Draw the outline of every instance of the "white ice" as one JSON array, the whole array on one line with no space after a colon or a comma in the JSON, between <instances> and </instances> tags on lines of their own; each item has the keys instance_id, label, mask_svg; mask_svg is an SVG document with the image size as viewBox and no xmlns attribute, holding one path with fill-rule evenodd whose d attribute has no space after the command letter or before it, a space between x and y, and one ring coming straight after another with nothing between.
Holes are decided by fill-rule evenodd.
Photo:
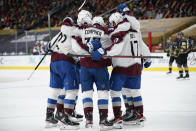
<instances>
[{"instance_id":1,"label":"white ice","mask_svg":"<svg viewBox=\"0 0 196 131\"><path fill-rule=\"evenodd\" d=\"M156 72L144 71L142 77L142 93L144 105L144 114L148 120L145 123L144 127L134 126L126 126L119 131L185 131L196 131L196 72L190 72L190 80L186 80L180 81L176 80L178 73L174 71L171 76L167 76L165 72ZM45 117L49 84L49 70L38 70L35 72L30 80L26 80L32 71L33 70L0 70L0 131L57 131L61 130L58 127L49 129L44 129L45 123ZM94 124L93 129L86 129L84 126L85 122L83 121L80 126L80 130L87 131L93 130L98 131L99 130L98 121L98 114L96 103L93 104L95 105L94 112ZM83 114L81 98L81 92L80 92L77 106L76 111ZM112 112L111 103L109 103L109 118L113 117L112 116ZM94 100L96 102L97 96L95 95Z\"/></svg>"}]
</instances>

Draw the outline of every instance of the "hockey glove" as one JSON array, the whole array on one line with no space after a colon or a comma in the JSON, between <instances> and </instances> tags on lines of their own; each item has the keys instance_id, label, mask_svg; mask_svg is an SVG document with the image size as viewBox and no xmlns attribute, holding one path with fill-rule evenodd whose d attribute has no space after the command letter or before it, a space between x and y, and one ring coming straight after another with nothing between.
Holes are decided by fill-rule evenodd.
<instances>
[{"instance_id":1,"label":"hockey glove","mask_svg":"<svg viewBox=\"0 0 196 131\"><path fill-rule=\"evenodd\" d=\"M52 52L52 50L50 48L50 43L47 43L45 46L45 51L48 52Z\"/></svg>"},{"instance_id":2,"label":"hockey glove","mask_svg":"<svg viewBox=\"0 0 196 131\"><path fill-rule=\"evenodd\" d=\"M90 42L86 44L87 48L88 48L88 52L91 53L94 51L95 51L99 48L101 48L101 43L98 39L94 39L96 40L93 40Z\"/></svg>"},{"instance_id":3,"label":"hockey glove","mask_svg":"<svg viewBox=\"0 0 196 131\"><path fill-rule=\"evenodd\" d=\"M152 63L150 59L146 59L145 61L144 59L144 67L146 68L150 67L151 63Z\"/></svg>"},{"instance_id":4,"label":"hockey glove","mask_svg":"<svg viewBox=\"0 0 196 131\"><path fill-rule=\"evenodd\" d=\"M94 60L98 61L99 60L103 57L102 56L106 54L106 50L104 48L100 48L98 49L92 53L91 59Z\"/></svg>"}]
</instances>

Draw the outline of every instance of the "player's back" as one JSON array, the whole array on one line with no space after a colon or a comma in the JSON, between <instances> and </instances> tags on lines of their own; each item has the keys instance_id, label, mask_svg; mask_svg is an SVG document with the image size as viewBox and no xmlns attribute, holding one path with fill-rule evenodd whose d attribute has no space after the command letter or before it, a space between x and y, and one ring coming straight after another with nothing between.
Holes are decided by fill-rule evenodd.
<instances>
[{"instance_id":1,"label":"player's back","mask_svg":"<svg viewBox=\"0 0 196 131\"><path fill-rule=\"evenodd\" d=\"M82 32L81 34L82 38L82 42L85 44L86 44L91 41L95 39L98 39L104 46L103 42L104 44L105 39L109 38L109 34L108 29L109 28L101 26L97 24L93 25L86 25L82 27L80 28L82 28Z\"/></svg>"},{"instance_id":2,"label":"player's back","mask_svg":"<svg viewBox=\"0 0 196 131\"><path fill-rule=\"evenodd\" d=\"M110 49L112 50L108 52L108 55L114 55L131 56L140 56L141 54L141 48L142 42L141 37L141 33L131 28L130 23L126 20L125 20L120 24L119 24L111 34L111 38L113 42L113 46L115 46ZM117 66L124 67L128 67L136 63L141 63L141 59L127 58L113 58L112 61L114 67Z\"/></svg>"},{"instance_id":3,"label":"player's back","mask_svg":"<svg viewBox=\"0 0 196 131\"><path fill-rule=\"evenodd\" d=\"M86 44L91 41L95 39L99 40L102 44L102 47L105 48L109 47L110 45L111 44L106 42L109 38L109 33L107 27L104 27L97 24L93 25L85 25L81 27L80 27L82 31L81 36L82 36L82 40L83 44ZM105 67L111 64L110 60L108 59L102 59L99 61L95 61L90 58L81 58L81 65L82 65L86 67L93 68Z\"/></svg>"}]
</instances>

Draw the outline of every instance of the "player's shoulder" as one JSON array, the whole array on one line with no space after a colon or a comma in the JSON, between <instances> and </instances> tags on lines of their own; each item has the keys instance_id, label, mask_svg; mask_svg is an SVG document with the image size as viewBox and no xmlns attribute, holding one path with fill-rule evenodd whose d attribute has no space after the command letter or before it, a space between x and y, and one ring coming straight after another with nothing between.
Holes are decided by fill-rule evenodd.
<instances>
[{"instance_id":1,"label":"player's shoulder","mask_svg":"<svg viewBox=\"0 0 196 131\"><path fill-rule=\"evenodd\" d=\"M138 30L139 32L140 28L140 22L133 16L125 15L125 18L131 23L131 27L135 30Z\"/></svg>"},{"instance_id":2,"label":"player's shoulder","mask_svg":"<svg viewBox=\"0 0 196 131\"><path fill-rule=\"evenodd\" d=\"M63 32L65 34L71 34L71 32L77 28L75 25L66 24L62 24L61 29L60 28L61 32Z\"/></svg>"},{"instance_id":3,"label":"player's shoulder","mask_svg":"<svg viewBox=\"0 0 196 131\"><path fill-rule=\"evenodd\" d=\"M94 25L93 26L93 27L102 31L106 34L109 34L109 30L107 26L97 25L98 24Z\"/></svg>"},{"instance_id":4,"label":"player's shoulder","mask_svg":"<svg viewBox=\"0 0 196 131\"><path fill-rule=\"evenodd\" d=\"M94 25L89 25L85 24L79 27L81 29L86 29L94 27L92 26Z\"/></svg>"},{"instance_id":5,"label":"player's shoulder","mask_svg":"<svg viewBox=\"0 0 196 131\"><path fill-rule=\"evenodd\" d=\"M111 34L111 35L121 32L125 32L129 31L131 26L130 22L127 21L129 20L124 19L126 20L124 20L114 27L114 29L112 33Z\"/></svg>"}]
</instances>

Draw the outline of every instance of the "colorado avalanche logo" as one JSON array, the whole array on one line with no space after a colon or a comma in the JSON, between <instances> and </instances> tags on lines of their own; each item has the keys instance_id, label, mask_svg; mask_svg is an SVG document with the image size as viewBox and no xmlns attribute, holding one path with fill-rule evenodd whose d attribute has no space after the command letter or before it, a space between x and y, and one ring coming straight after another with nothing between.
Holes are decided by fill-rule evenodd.
<instances>
[{"instance_id":1,"label":"colorado avalanche logo","mask_svg":"<svg viewBox=\"0 0 196 131\"><path fill-rule=\"evenodd\" d=\"M119 38L115 38L114 41L115 45L117 42L118 44Z\"/></svg>"}]
</instances>

